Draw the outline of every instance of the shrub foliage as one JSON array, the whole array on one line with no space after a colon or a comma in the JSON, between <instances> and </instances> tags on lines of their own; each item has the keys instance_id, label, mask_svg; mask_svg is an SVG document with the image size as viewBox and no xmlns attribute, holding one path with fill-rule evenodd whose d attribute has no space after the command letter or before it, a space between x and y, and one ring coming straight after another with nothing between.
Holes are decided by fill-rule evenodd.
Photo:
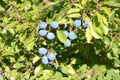
<instances>
[{"instance_id":1,"label":"shrub foliage","mask_svg":"<svg viewBox=\"0 0 120 80\"><path fill-rule=\"evenodd\" d=\"M0 80L5 80L3 79L12 80L79 80L83 79L90 80L120 80L120 0L1 0L0 3ZM43 64L44 60L42 60L43 56L39 52L39 48L44 47L47 49L47 54L43 55L47 61L47 64ZM46 29L40 32L40 22L46 22ZM50 40L51 36L45 37L49 33L53 33L55 37ZM47 60L47 56L51 53L53 54L48 57L52 60L54 55L54 61ZM64 32L67 30L68 34ZM45 33L41 32L45 31ZM68 33L73 32L70 34Z\"/></svg>"}]
</instances>

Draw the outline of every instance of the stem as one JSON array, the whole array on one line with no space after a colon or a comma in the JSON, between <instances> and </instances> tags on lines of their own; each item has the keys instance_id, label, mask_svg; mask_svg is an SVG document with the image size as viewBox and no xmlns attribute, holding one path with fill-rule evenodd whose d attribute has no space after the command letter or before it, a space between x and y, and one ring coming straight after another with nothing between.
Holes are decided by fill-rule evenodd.
<instances>
[{"instance_id":1,"label":"stem","mask_svg":"<svg viewBox=\"0 0 120 80\"><path fill-rule=\"evenodd\" d=\"M49 2L49 0L43 0L44 3L48 4Z\"/></svg>"},{"instance_id":2,"label":"stem","mask_svg":"<svg viewBox=\"0 0 120 80\"><path fill-rule=\"evenodd\" d=\"M16 4L11 6L13 7L13 9L16 14L16 18L17 18L19 22L21 21L19 13L17 9Z\"/></svg>"},{"instance_id":3,"label":"stem","mask_svg":"<svg viewBox=\"0 0 120 80\"><path fill-rule=\"evenodd\" d=\"M98 11L98 6L99 0L97 0L96 5L96 11Z\"/></svg>"}]
</instances>

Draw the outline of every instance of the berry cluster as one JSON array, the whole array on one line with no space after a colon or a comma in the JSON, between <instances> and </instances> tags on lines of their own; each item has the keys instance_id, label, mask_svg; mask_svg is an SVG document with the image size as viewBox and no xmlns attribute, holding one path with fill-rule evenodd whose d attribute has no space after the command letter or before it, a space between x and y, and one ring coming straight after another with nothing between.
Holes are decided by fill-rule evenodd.
<instances>
[{"instance_id":1,"label":"berry cluster","mask_svg":"<svg viewBox=\"0 0 120 80\"><path fill-rule=\"evenodd\" d=\"M70 38L68 39L67 40L65 44L64 42L64 46L69 47L71 46L71 41L77 38L77 36L74 31L68 32L69 31L64 31L64 35L65 34L67 38ZM83 22L79 19L76 19L73 24L73 25L75 28L79 28L81 25L83 28L87 28L88 26L88 21Z\"/></svg>"},{"instance_id":2,"label":"berry cluster","mask_svg":"<svg viewBox=\"0 0 120 80\"><path fill-rule=\"evenodd\" d=\"M39 25L39 34L40 36L48 39L49 40L54 40L56 38L55 33L56 32L50 32L50 29L48 32L47 29L48 27L53 29L54 30L58 29L56 28L60 29L60 27L58 26L60 26L57 21L52 21L50 25L48 26L49 25L45 22L41 22ZM39 53L44 56L42 58L42 63L44 64L48 64L52 62L54 62L55 58L56 60L56 55L54 53L47 51L49 50L43 47L42 47L40 48L39 49ZM76 32L75 34L74 30L72 31L65 30L67 29L67 24L64 24L63 29L64 29L63 32L66 36L67 39L65 43L64 44L65 47L70 47L71 45L71 41L76 39L77 37ZM81 25L83 28L87 28L88 26L88 21L82 22L82 20L80 19L76 19L73 24L74 28L79 28Z\"/></svg>"},{"instance_id":3,"label":"berry cluster","mask_svg":"<svg viewBox=\"0 0 120 80\"><path fill-rule=\"evenodd\" d=\"M38 51L39 53L39 54L43 55L42 59L42 63L45 64L51 63L52 62L56 59L56 55L53 53L52 52L48 53L48 50L46 48L42 47L41 48L40 47Z\"/></svg>"},{"instance_id":4,"label":"berry cluster","mask_svg":"<svg viewBox=\"0 0 120 80\"><path fill-rule=\"evenodd\" d=\"M45 37L49 40L51 40L55 39L55 34L52 32L47 32L46 27L47 29L47 23L43 22L42 21L39 25L40 30L39 31L39 35L43 37ZM53 29L57 29L58 27L58 23L55 21L53 21L50 25Z\"/></svg>"},{"instance_id":5,"label":"berry cluster","mask_svg":"<svg viewBox=\"0 0 120 80\"><path fill-rule=\"evenodd\" d=\"M71 31L72 32L64 31L65 34L67 38L70 38L68 39L67 40L64 44L64 46L69 47L71 46L71 40L73 40L77 38L77 34L76 36L75 32Z\"/></svg>"}]
</instances>

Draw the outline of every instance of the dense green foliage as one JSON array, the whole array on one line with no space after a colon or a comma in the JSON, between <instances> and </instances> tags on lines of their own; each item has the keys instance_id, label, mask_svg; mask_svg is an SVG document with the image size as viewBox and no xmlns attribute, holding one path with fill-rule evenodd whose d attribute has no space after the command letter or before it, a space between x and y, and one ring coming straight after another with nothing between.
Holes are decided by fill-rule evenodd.
<instances>
[{"instance_id":1,"label":"dense green foliage","mask_svg":"<svg viewBox=\"0 0 120 80\"><path fill-rule=\"evenodd\" d=\"M83 79L90 80L120 80L120 0L43 0L1 0L0 3L0 80L4 80L4 78L8 80L79 80ZM39 23L43 21L50 25L52 21L56 21L60 24L56 30L49 28L46 30L55 34L55 40L49 40L40 36L38 33L39 27ZM52 68L49 64L45 65L46 64L41 63L42 55L39 54L38 49L41 47L45 47L56 54L56 55L60 54L62 56L56 58L54 62L52 62L56 65ZM71 47L65 47L64 44L67 39L63 31L65 30L69 32L72 31L76 32L77 38L71 41ZM74 22L77 18L81 18L82 22L88 21L89 25L88 25L87 29L81 27L77 28L73 27ZM67 28L63 29L59 28L64 26L64 24L67 24Z\"/></svg>"}]
</instances>

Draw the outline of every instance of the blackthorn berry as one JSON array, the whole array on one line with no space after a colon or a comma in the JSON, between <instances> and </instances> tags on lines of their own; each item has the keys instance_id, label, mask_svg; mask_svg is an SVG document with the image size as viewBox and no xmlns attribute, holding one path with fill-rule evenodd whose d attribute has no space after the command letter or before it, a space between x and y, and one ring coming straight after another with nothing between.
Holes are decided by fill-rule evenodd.
<instances>
[{"instance_id":1,"label":"blackthorn berry","mask_svg":"<svg viewBox=\"0 0 120 80\"><path fill-rule=\"evenodd\" d=\"M64 44L64 46L69 47L71 46L71 42L68 38L67 40Z\"/></svg>"},{"instance_id":2,"label":"blackthorn berry","mask_svg":"<svg viewBox=\"0 0 120 80\"><path fill-rule=\"evenodd\" d=\"M76 27L77 28L81 26L81 20L75 20L73 24L75 28Z\"/></svg>"},{"instance_id":3,"label":"blackthorn berry","mask_svg":"<svg viewBox=\"0 0 120 80\"><path fill-rule=\"evenodd\" d=\"M66 36L67 38L69 34L68 31L63 31Z\"/></svg>"},{"instance_id":4,"label":"blackthorn berry","mask_svg":"<svg viewBox=\"0 0 120 80\"><path fill-rule=\"evenodd\" d=\"M54 21L51 23L51 27L54 29L58 28L58 22Z\"/></svg>"},{"instance_id":5,"label":"blackthorn berry","mask_svg":"<svg viewBox=\"0 0 120 80\"><path fill-rule=\"evenodd\" d=\"M47 54L47 49L43 47L42 47L40 48L39 49L39 54L43 55Z\"/></svg>"},{"instance_id":6,"label":"blackthorn berry","mask_svg":"<svg viewBox=\"0 0 120 80\"><path fill-rule=\"evenodd\" d=\"M67 28L67 24L64 24L64 28Z\"/></svg>"},{"instance_id":7,"label":"blackthorn berry","mask_svg":"<svg viewBox=\"0 0 120 80\"><path fill-rule=\"evenodd\" d=\"M86 21L82 23L82 26L85 28L87 28L89 23L87 22L89 21Z\"/></svg>"},{"instance_id":8,"label":"blackthorn berry","mask_svg":"<svg viewBox=\"0 0 120 80\"><path fill-rule=\"evenodd\" d=\"M45 54L42 58L42 63L44 64L48 64L49 63L48 59L46 55Z\"/></svg>"},{"instance_id":9,"label":"blackthorn berry","mask_svg":"<svg viewBox=\"0 0 120 80\"><path fill-rule=\"evenodd\" d=\"M39 35L43 37L44 36L48 33L47 32L46 30L40 30L39 33Z\"/></svg>"},{"instance_id":10,"label":"blackthorn berry","mask_svg":"<svg viewBox=\"0 0 120 80\"><path fill-rule=\"evenodd\" d=\"M70 32L68 36L70 40L73 40L78 37L77 36L73 31L71 32Z\"/></svg>"},{"instance_id":11,"label":"blackthorn berry","mask_svg":"<svg viewBox=\"0 0 120 80\"><path fill-rule=\"evenodd\" d=\"M55 38L55 37L54 33L51 32L47 34L47 39L52 40Z\"/></svg>"},{"instance_id":12,"label":"blackthorn berry","mask_svg":"<svg viewBox=\"0 0 120 80\"><path fill-rule=\"evenodd\" d=\"M55 60L56 59L56 55L52 53L48 53L47 56L49 60Z\"/></svg>"},{"instance_id":13,"label":"blackthorn berry","mask_svg":"<svg viewBox=\"0 0 120 80\"><path fill-rule=\"evenodd\" d=\"M45 22L41 22L39 25L40 29L46 29L47 25L47 23Z\"/></svg>"}]
</instances>

